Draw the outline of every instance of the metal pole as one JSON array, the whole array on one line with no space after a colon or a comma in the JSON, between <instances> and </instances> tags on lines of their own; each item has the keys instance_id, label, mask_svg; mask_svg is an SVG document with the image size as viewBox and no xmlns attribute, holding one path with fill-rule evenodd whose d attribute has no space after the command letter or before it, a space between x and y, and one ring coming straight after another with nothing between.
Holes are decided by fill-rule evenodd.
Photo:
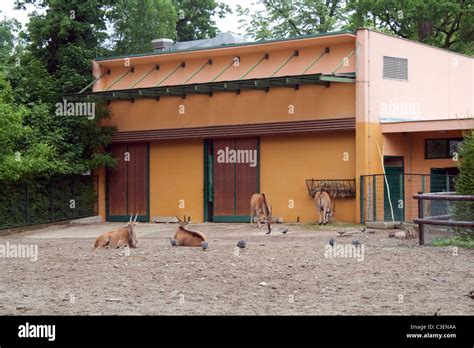
<instances>
[{"instance_id":1,"label":"metal pole","mask_svg":"<svg viewBox=\"0 0 474 348\"><path fill-rule=\"evenodd\" d=\"M373 175L373 181L372 179L373 185L373 221L377 221L377 209L376 205L377 201L377 195L376 190L377 186L376 181L376 175Z\"/></svg>"},{"instance_id":2,"label":"metal pole","mask_svg":"<svg viewBox=\"0 0 474 348\"><path fill-rule=\"evenodd\" d=\"M360 186L359 190L360 200L360 222L362 225L365 221L364 220L364 176L361 175L360 178Z\"/></svg>"},{"instance_id":3,"label":"metal pole","mask_svg":"<svg viewBox=\"0 0 474 348\"><path fill-rule=\"evenodd\" d=\"M422 192L418 192L418 195L419 193L420 197L418 197L418 216L421 220L424 216L424 201L422 197L421 198ZM420 222L418 225L419 227L419 245L424 245L424 224Z\"/></svg>"},{"instance_id":4,"label":"metal pole","mask_svg":"<svg viewBox=\"0 0 474 348\"><path fill-rule=\"evenodd\" d=\"M29 220L29 215L28 208L29 204L28 191L28 183L27 181L25 187L26 201L26 205L25 203L26 209L26 223L28 226Z\"/></svg>"}]
</instances>

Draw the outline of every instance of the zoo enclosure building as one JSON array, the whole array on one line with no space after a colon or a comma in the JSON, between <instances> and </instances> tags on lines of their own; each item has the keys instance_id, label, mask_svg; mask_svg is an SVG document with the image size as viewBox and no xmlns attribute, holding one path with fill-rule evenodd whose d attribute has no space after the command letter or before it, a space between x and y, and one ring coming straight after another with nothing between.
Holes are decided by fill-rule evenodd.
<instances>
[{"instance_id":1,"label":"zoo enclosure building","mask_svg":"<svg viewBox=\"0 0 474 348\"><path fill-rule=\"evenodd\" d=\"M474 71L471 57L367 29L359 29L354 32L339 32L268 41L246 42L232 34L224 33L215 38L174 44L166 39L154 40L155 53L94 59L92 92L82 91L66 98L70 101L107 101L112 116L107 122L118 128L108 149L118 160L118 170L98 170L98 210L104 221L126 221L131 213L138 212L140 221L150 221L163 216L191 216L193 221L236 222L249 221L249 202L251 194L263 191L272 202L274 214L286 222L314 222L316 213L311 195L322 181L330 188L336 202L335 220L351 222L374 220L410 220L416 217L416 204L412 197L415 192L449 191L459 162L456 153L464 130L472 128Z\"/></svg>"}]
</instances>

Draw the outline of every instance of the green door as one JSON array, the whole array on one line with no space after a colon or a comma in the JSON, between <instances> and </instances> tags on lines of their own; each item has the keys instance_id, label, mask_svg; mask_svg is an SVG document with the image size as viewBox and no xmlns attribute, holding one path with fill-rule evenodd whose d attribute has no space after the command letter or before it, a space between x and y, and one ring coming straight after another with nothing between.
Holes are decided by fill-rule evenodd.
<instances>
[{"instance_id":1,"label":"green door","mask_svg":"<svg viewBox=\"0 0 474 348\"><path fill-rule=\"evenodd\" d=\"M384 220L388 221L392 221L392 208L393 210L393 217L394 221L404 221L404 208L405 204L404 195L404 167L385 167L386 178L387 182L384 185Z\"/></svg>"}]
</instances>

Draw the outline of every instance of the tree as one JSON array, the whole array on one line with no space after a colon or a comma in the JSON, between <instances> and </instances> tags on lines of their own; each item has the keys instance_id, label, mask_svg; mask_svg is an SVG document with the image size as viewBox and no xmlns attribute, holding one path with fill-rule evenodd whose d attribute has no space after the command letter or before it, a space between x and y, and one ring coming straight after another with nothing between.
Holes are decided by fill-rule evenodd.
<instances>
[{"instance_id":1,"label":"tree","mask_svg":"<svg viewBox=\"0 0 474 348\"><path fill-rule=\"evenodd\" d=\"M474 0L429 0L425 1L411 0L349 0L348 9L352 12L350 28L354 29L358 27L369 27L389 32L401 37L468 54L474 52Z\"/></svg>"},{"instance_id":2,"label":"tree","mask_svg":"<svg viewBox=\"0 0 474 348\"><path fill-rule=\"evenodd\" d=\"M228 5L215 0L173 0L178 18L176 25L176 41L185 41L215 37L217 33L217 28L212 18L214 15L218 15L220 18L224 18L227 13L232 13Z\"/></svg>"},{"instance_id":3,"label":"tree","mask_svg":"<svg viewBox=\"0 0 474 348\"><path fill-rule=\"evenodd\" d=\"M118 0L107 15L113 27L113 34L111 35L112 47L111 53L116 55L151 52L152 48L151 41L157 38L176 38L175 27L177 20L176 12L171 0Z\"/></svg>"},{"instance_id":4,"label":"tree","mask_svg":"<svg viewBox=\"0 0 474 348\"><path fill-rule=\"evenodd\" d=\"M27 124L26 119L40 115L46 116L47 112L44 108L36 107L30 110L22 106L14 105L11 93L11 87L1 74L0 77L0 114L2 115L0 123L0 147L2 150L0 153L0 182L13 182L47 174L53 172L60 173L66 171L67 163L61 159L54 144L58 139L53 139L50 133L44 133L44 124L40 123Z\"/></svg>"},{"instance_id":5,"label":"tree","mask_svg":"<svg viewBox=\"0 0 474 348\"><path fill-rule=\"evenodd\" d=\"M256 39L265 39L296 36L333 31L341 29L348 30L354 30L361 27L367 27L393 34L402 37L463 53L470 54L474 53L474 0L428 0L424 1L414 0L297 0L293 1L277 0L258 0L257 4L263 5L264 11L253 12L249 9L238 7L238 13L241 17L240 22L247 35Z\"/></svg>"},{"instance_id":6,"label":"tree","mask_svg":"<svg viewBox=\"0 0 474 348\"><path fill-rule=\"evenodd\" d=\"M16 42L17 41L15 35L20 31L21 27L20 23L14 19L4 18L0 20L0 70L4 70L7 65L12 64L11 58L13 54ZM0 13L1 16L1 10Z\"/></svg>"},{"instance_id":7,"label":"tree","mask_svg":"<svg viewBox=\"0 0 474 348\"><path fill-rule=\"evenodd\" d=\"M56 158L67 164L63 166L49 166L50 176L59 173L76 174L95 169L101 165L114 165L116 161L109 155L100 153L104 146L111 142L113 127L101 125L101 119L109 116L106 108L96 104L96 117L92 120L86 117L55 115L55 105L62 102L63 95L77 92L92 80L91 61L100 52L105 52L100 44L106 36L105 16L108 4L106 0L75 0L66 2L57 0L29 1L16 1L17 8L22 8L26 2L33 3L39 8L44 10L41 14L34 12L27 26L26 38L28 42L26 49L20 56L20 65L13 67L8 75L14 91L12 95L16 103L28 106L29 110L22 118L22 124L26 127L43 130L36 135L45 141L54 150ZM26 142L25 149L31 144Z\"/></svg>"},{"instance_id":8,"label":"tree","mask_svg":"<svg viewBox=\"0 0 474 348\"><path fill-rule=\"evenodd\" d=\"M47 71L58 83L64 93L75 93L92 80L91 69L91 60L105 51L101 48L101 44L106 38L106 11L110 1L104 0L73 0L69 1L53 0L16 0L17 9L24 8L26 3L32 3L43 12L33 12L27 25L27 38L29 42L29 49L34 57L44 63Z\"/></svg>"},{"instance_id":9,"label":"tree","mask_svg":"<svg viewBox=\"0 0 474 348\"><path fill-rule=\"evenodd\" d=\"M237 7L238 14L242 17L240 22L247 35L256 39L266 39L298 36L319 33L323 33L340 29L345 22L346 18L345 1L341 0L297 0L293 1L277 0L259 0L258 3L264 7L264 11L254 12L252 13L248 8L244 9L241 5ZM246 16L250 20L245 20Z\"/></svg>"}]
</instances>

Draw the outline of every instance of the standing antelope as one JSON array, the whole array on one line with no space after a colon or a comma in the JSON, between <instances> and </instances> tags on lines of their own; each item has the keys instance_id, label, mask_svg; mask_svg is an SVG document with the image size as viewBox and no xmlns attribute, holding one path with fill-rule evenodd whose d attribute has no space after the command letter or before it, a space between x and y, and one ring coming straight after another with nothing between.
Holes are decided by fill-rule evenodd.
<instances>
[{"instance_id":1,"label":"standing antelope","mask_svg":"<svg viewBox=\"0 0 474 348\"><path fill-rule=\"evenodd\" d=\"M186 228L190 220L186 220L186 216L184 216L184 220L182 220L178 217L177 217L179 224L178 229L177 229L173 239L170 238L171 246L182 246L201 247L205 250L208 248L207 237L204 233L197 231L192 231Z\"/></svg>"},{"instance_id":2,"label":"standing antelope","mask_svg":"<svg viewBox=\"0 0 474 348\"><path fill-rule=\"evenodd\" d=\"M262 193L260 194L256 193L252 195L250 203L250 222L252 226L254 216L256 217L258 228L260 228L260 218L262 214L264 217L264 221L267 227L266 235L271 233L272 215L272 209L270 204L266 196Z\"/></svg>"},{"instance_id":3,"label":"standing antelope","mask_svg":"<svg viewBox=\"0 0 474 348\"><path fill-rule=\"evenodd\" d=\"M318 223L326 225L329 221L333 214L335 210L335 202L331 202L331 199L328 193L321 187L320 190L315 194L314 201L319 219ZM324 217L321 219L321 215Z\"/></svg>"},{"instance_id":4,"label":"standing antelope","mask_svg":"<svg viewBox=\"0 0 474 348\"><path fill-rule=\"evenodd\" d=\"M131 214L130 219L127 225L123 228L105 233L96 238L94 246L96 248L102 248L107 247L114 248L118 248L127 246L131 248L136 248L137 242L136 232L133 230L138 223L137 222L138 212L132 222L133 214Z\"/></svg>"}]
</instances>

